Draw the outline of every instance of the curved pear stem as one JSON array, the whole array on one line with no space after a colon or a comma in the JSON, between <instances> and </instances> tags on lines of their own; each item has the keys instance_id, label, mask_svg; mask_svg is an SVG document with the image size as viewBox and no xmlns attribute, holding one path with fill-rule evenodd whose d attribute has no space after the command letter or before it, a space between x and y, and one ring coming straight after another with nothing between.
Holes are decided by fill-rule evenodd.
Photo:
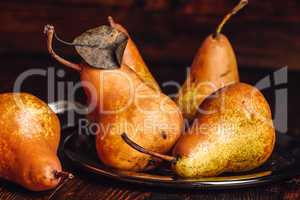
<instances>
[{"instance_id":1,"label":"curved pear stem","mask_svg":"<svg viewBox=\"0 0 300 200\"><path fill-rule=\"evenodd\" d=\"M68 172L60 171L61 172L55 171L54 174L55 177L58 178L62 178L63 180L66 179L73 179L74 177L74 175Z\"/></svg>"},{"instance_id":2,"label":"curved pear stem","mask_svg":"<svg viewBox=\"0 0 300 200\"><path fill-rule=\"evenodd\" d=\"M121 136L124 141L130 146L134 149L142 153L153 156L154 157L156 157L163 160L170 162L174 162L178 159L176 157L165 155L149 150L146 149L142 147L134 142L128 137L126 133L123 133Z\"/></svg>"},{"instance_id":3,"label":"curved pear stem","mask_svg":"<svg viewBox=\"0 0 300 200\"><path fill-rule=\"evenodd\" d=\"M248 0L240 0L239 4L234 7L223 19L217 28L216 31L214 35L215 37L219 35L221 33L222 29L228 20L234 15L248 4Z\"/></svg>"},{"instance_id":4,"label":"curved pear stem","mask_svg":"<svg viewBox=\"0 0 300 200\"><path fill-rule=\"evenodd\" d=\"M76 70L79 71L81 71L81 68L79 64L76 64L69 61L63 58L56 54L52 47L54 31L54 26L50 25L46 25L44 28L44 34L47 34L47 45L48 51L52 57L58 61L60 63L66 66Z\"/></svg>"}]
</instances>

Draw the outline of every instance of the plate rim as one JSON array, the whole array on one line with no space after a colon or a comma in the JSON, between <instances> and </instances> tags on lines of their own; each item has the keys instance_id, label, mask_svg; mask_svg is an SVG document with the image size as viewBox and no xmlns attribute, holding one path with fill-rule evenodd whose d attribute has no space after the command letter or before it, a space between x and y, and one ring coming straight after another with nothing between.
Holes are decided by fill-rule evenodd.
<instances>
[{"instance_id":1,"label":"plate rim","mask_svg":"<svg viewBox=\"0 0 300 200\"><path fill-rule=\"evenodd\" d=\"M255 187L267 184L274 183L287 180L300 176L300 170L296 170L292 172L286 172L286 169L283 173L277 174L272 173L268 175L256 178L251 178L243 180L227 181L207 181L176 179L163 180L155 179L147 179L139 177L133 177L127 176L123 174L118 173L114 174L113 170L107 170L98 168L88 163L79 160L74 158L67 150L66 146L76 134L72 133L64 139L62 147L62 151L65 157L70 160L72 164L90 174L93 174L97 176L103 176L114 180L119 181L135 184L139 184L156 187L161 187L189 189L235 189L240 188Z\"/></svg>"}]
</instances>

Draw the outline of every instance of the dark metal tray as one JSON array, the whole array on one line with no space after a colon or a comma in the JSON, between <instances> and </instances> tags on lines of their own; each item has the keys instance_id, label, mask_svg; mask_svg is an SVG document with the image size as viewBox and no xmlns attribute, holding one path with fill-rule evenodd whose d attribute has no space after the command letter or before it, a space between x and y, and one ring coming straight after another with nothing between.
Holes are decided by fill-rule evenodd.
<instances>
[{"instance_id":1,"label":"dark metal tray","mask_svg":"<svg viewBox=\"0 0 300 200\"><path fill-rule=\"evenodd\" d=\"M241 173L231 173L223 174L217 177L190 179L184 179L177 176L171 171L170 166L166 163L152 171L140 173L136 172L121 171L110 168L101 163L97 156L95 145L95 139L93 135L87 134L78 135L78 127L64 124L63 135L69 135L65 140L63 144L63 153L75 166L87 172L100 177L103 176L111 178L116 180L130 183L141 184L149 186L166 187L192 189L226 189L248 187L252 187L290 179L300 175L300 141L296 138L292 137L287 134L277 134L277 141L274 152L269 160L261 167L252 171ZM57 103L51 106L56 112L59 110L54 108L59 106L60 113L63 113L64 107L64 103L60 103L60 107ZM79 106L81 110L84 107Z\"/></svg>"}]
</instances>

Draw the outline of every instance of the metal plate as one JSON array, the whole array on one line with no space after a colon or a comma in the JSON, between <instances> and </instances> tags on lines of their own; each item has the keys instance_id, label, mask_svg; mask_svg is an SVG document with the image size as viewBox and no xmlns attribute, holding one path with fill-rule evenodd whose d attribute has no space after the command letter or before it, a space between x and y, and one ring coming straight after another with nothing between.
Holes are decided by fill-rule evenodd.
<instances>
[{"instance_id":1,"label":"metal plate","mask_svg":"<svg viewBox=\"0 0 300 200\"><path fill-rule=\"evenodd\" d=\"M140 173L116 170L108 167L101 163L98 158L96 152L94 135L86 134L78 135L78 128L72 122L71 124L66 120L68 113L73 112L76 116L75 123L84 116L76 115L76 111L80 111L83 115L86 111L86 107L77 102L60 101L48 104L60 117L62 123L63 135L68 136L64 141L62 148L64 155L78 168L99 177L105 176L119 181L158 187L193 189L230 189L248 187L253 187L285 180L300 176L300 140L287 134L277 134L277 142L273 153L270 159L261 167L255 170L243 173L227 174L223 174L217 177L192 179L183 179L177 176L170 170L169 165L165 163L155 170L144 173Z\"/></svg>"},{"instance_id":2,"label":"metal plate","mask_svg":"<svg viewBox=\"0 0 300 200\"><path fill-rule=\"evenodd\" d=\"M264 184L290 179L296 176L300 176L300 142L294 138L287 135L278 134L277 143L272 156L267 163L258 169L248 172L236 174L224 174L219 177L191 179L183 179L175 175L170 169L168 164L164 164L157 169L146 173L140 173L117 170L107 167L99 161L96 152L94 135L83 134L79 135L76 127L64 129L65 134L71 135L64 140L63 151L66 157L77 167L99 177L104 176L120 181L146 185L149 186L196 189L225 189L258 186Z\"/></svg>"}]
</instances>

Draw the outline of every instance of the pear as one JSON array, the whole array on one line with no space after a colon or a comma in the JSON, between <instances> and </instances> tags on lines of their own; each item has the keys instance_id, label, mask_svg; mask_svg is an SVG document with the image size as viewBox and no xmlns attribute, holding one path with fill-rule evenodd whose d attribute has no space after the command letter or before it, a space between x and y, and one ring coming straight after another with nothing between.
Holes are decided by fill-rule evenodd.
<instances>
[{"instance_id":1,"label":"pear","mask_svg":"<svg viewBox=\"0 0 300 200\"><path fill-rule=\"evenodd\" d=\"M144 61L137 47L134 42L131 38L127 30L121 25L115 22L113 18L109 15L108 20L111 27L123 33L129 38L122 56L122 62L136 72L137 76L146 84L150 87L155 90L160 91L160 87L152 75ZM80 45L75 44L82 41L82 37L75 38L74 42L67 42L61 39L55 34L49 37L55 37L59 41L64 44L73 46L77 46L77 49L84 49L79 47ZM91 123L97 121L98 115L96 112L90 111L87 117ZM64 60L70 67L80 72L81 67L65 60ZM86 31L91 33L98 34L100 29L99 27ZM103 56L103 52L106 50L102 50L99 54L96 53L93 57L97 57L98 55ZM55 58L60 60L59 56ZM89 46L86 43L85 46ZM51 27L46 26L50 29ZM79 50L81 52L81 56L83 53ZM86 59L90 60L87 57ZM94 58L92 59L98 59Z\"/></svg>"},{"instance_id":2,"label":"pear","mask_svg":"<svg viewBox=\"0 0 300 200\"><path fill-rule=\"evenodd\" d=\"M75 39L76 49L87 64L76 64L65 60L54 52L51 45L54 32L54 26L46 26L45 30L48 37L48 49L52 56L60 62L68 67L79 69L82 82L91 86L85 88L90 104L97 105L95 110L98 128L96 138L96 147L98 155L101 161L108 166L119 169L134 171L142 171L154 168L157 164L151 156L138 152L130 147L122 140L121 135L124 132L128 132L130 136L150 150L156 151L160 153L167 153L174 145L181 134L183 126L183 118L180 111L175 103L170 98L159 91L154 89L144 82L137 73L124 63L122 57L127 43L128 37L122 32L112 27L104 26L86 32Z\"/></svg>"},{"instance_id":3,"label":"pear","mask_svg":"<svg viewBox=\"0 0 300 200\"><path fill-rule=\"evenodd\" d=\"M61 179L66 173L62 172L61 164L56 154L60 138L60 123L58 118L52 110L42 101L36 97L25 93L7 93L3 94L0 94L0 123L1 127L0 134L0 177L3 179L14 182L32 191L42 191L55 188L59 183Z\"/></svg>"},{"instance_id":4,"label":"pear","mask_svg":"<svg viewBox=\"0 0 300 200\"><path fill-rule=\"evenodd\" d=\"M269 106L263 95L255 88L249 85L242 83L237 83L226 87L219 91L216 98L209 98L200 106L203 113L198 115L189 131L180 137L173 150L173 156L162 155L156 152L150 151L140 146L124 134L122 136L127 143L138 151L172 162L172 169L180 176L189 178L202 177L211 177L216 176L224 172L241 172L254 169L262 165L270 156L273 150L275 142L275 132Z\"/></svg>"},{"instance_id":5,"label":"pear","mask_svg":"<svg viewBox=\"0 0 300 200\"><path fill-rule=\"evenodd\" d=\"M104 106L99 110L100 114L100 129L97 135L96 144L98 154L103 163L116 168L125 170L142 171L154 167L150 156L138 152L129 147L121 138L121 133L126 132L131 133L130 136L147 148L157 152L164 153L168 152L174 145L179 137L183 126L183 121L182 116L175 103L168 97L161 93L155 93L152 89L142 82L131 69L124 64L117 73L113 70L105 71L99 76L104 78L103 84L105 84L102 90L104 97L102 102L98 102ZM90 77L90 73L82 76ZM105 114L105 111L108 111L112 114Z\"/></svg>"},{"instance_id":6,"label":"pear","mask_svg":"<svg viewBox=\"0 0 300 200\"><path fill-rule=\"evenodd\" d=\"M188 75L187 79L181 89L180 89L176 100L178 105L186 118L191 119L195 116L199 107L204 100L213 93L221 88L231 84L239 82L239 76L236 57L233 49L227 37L220 33L224 25L230 18L233 15L245 6L249 2L246 0L241 0L239 4L222 20L215 33L208 36L203 43L197 52Z\"/></svg>"}]
</instances>

